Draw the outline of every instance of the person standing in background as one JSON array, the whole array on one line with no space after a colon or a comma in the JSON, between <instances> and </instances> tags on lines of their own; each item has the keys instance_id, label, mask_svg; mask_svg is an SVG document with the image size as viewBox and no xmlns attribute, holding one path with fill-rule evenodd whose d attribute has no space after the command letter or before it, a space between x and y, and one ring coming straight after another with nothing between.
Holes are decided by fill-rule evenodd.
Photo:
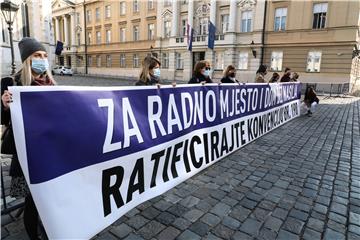
<instances>
[{"instance_id":1,"label":"person standing in background","mask_svg":"<svg viewBox=\"0 0 360 240\"><path fill-rule=\"evenodd\" d=\"M267 66L265 65L260 65L256 73L255 82L256 83L266 83L265 76L267 73Z\"/></svg>"},{"instance_id":2,"label":"person standing in background","mask_svg":"<svg viewBox=\"0 0 360 240\"><path fill-rule=\"evenodd\" d=\"M237 81L235 77L236 75L236 70L234 66L233 65L229 65L229 67L228 65L224 72L223 78L221 79L221 83L238 83L238 79Z\"/></svg>"}]
</instances>

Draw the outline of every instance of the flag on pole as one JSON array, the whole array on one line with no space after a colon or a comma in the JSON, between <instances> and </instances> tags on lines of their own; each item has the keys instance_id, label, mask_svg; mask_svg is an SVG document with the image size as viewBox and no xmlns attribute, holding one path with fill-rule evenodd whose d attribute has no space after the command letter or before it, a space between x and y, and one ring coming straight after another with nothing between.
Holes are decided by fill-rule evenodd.
<instances>
[{"instance_id":1,"label":"flag on pole","mask_svg":"<svg viewBox=\"0 0 360 240\"><path fill-rule=\"evenodd\" d=\"M61 53L63 49L63 42L59 41L57 41L55 52L56 55L61 55Z\"/></svg>"},{"instance_id":2,"label":"flag on pole","mask_svg":"<svg viewBox=\"0 0 360 240\"><path fill-rule=\"evenodd\" d=\"M193 38L194 30L191 25L187 24L187 42L188 50L191 51L192 51L192 46Z\"/></svg>"},{"instance_id":3,"label":"flag on pole","mask_svg":"<svg viewBox=\"0 0 360 240\"><path fill-rule=\"evenodd\" d=\"M214 24L210 21L209 20L208 36L208 48L212 49L212 50L214 49L215 37L216 28Z\"/></svg>"}]
</instances>

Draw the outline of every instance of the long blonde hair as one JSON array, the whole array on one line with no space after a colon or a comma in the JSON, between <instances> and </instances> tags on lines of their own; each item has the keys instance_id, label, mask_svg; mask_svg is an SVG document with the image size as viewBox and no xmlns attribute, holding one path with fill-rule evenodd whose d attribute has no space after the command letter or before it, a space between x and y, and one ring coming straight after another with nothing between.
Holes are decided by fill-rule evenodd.
<instances>
[{"instance_id":1,"label":"long blonde hair","mask_svg":"<svg viewBox=\"0 0 360 240\"><path fill-rule=\"evenodd\" d=\"M146 83L149 81L150 75L150 70L151 70L156 67L157 63L160 67L161 64L160 61L156 58L152 56L146 56L142 63L142 71L140 75L140 80Z\"/></svg>"},{"instance_id":2,"label":"long blonde hair","mask_svg":"<svg viewBox=\"0 0 360 240\"><path fill-rule=\"evenodd\" d=\"M20 80L22 85L25 86L30 86L32 82L33 78L31 67L31 55L23 62L22 66L22 69L17 73L20 74ZM50 69L49 68L46 72L46 74L52 82L56 85L56 83L51 73Z\"/></svg>"}]
</instances>

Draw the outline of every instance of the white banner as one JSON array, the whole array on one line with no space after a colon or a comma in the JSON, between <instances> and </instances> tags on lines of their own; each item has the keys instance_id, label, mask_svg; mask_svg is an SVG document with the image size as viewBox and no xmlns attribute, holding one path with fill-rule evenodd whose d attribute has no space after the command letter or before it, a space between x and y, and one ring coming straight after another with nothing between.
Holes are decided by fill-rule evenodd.
<instances>
[{"instance_id":1,"label":"white banner","mask_svg":"<svg viewBox=\"0 0 360 240\"><path fill-rule=\"evenodd\" d=\"M107 227L137 205L163 193L226 156L299 115L300 84L234 84L186 85L175 87L107 87L12 87L13 99L11 106L12 121L19 160L45 228L50 239L88 239Z\"/></svg>"}]
</instances>

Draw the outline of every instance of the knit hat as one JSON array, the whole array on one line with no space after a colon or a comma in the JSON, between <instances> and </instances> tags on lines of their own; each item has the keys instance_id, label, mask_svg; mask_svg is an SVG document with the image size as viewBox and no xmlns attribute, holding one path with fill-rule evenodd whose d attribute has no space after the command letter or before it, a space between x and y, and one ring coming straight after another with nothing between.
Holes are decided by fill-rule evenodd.
<instances>
[{"instance_id":1,"label":"knit hat","mask_svg":"<svg viewBox=\"0 0 360 240\"><path fill-rule=\"evenodd\" d=\"M22 61L23 62L31 55L35 52L38 51L45 51L46 53L46 50L44 46L34 38L26 37L24 37L18 44Z\"/></svg>"}]
</instances>

